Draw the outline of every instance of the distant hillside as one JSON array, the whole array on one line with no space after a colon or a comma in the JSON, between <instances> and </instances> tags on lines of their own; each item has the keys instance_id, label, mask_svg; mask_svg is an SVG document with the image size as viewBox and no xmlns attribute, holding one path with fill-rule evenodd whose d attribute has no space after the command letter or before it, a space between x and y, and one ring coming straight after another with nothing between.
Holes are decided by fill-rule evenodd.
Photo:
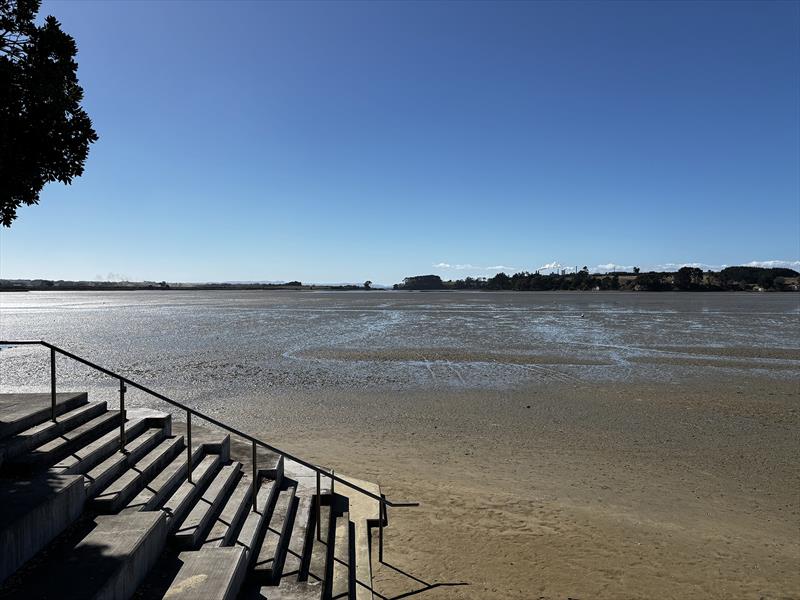
<instances>
[{"instance_id":1,"label":"distant hillside","mask_svg":"<svg viewBox=\"0 0 800 600\"><path fill-rule=\"evenodd\" d=\"M420 275L405 278L403 282L393 287L399 290L505 290L528 291L571 290L681 291L800 291L800 272L785 268L727 267L720 271L704 271L698 268L684 267L674 272L626 272L590 273L586 268L574 273L553 273L547 274L520 272L510 276L504 273L499 273L490 278L472 278L444 281L437 275Z\"/></svg>"}]
</instances>

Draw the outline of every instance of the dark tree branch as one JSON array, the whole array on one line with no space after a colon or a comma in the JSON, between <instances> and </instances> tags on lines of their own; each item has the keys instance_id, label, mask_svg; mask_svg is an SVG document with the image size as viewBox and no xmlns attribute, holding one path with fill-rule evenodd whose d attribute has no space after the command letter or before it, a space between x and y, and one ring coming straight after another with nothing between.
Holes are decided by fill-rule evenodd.
<instances>
[{"instance_id":1,"label":"dark tree branch","mask_svg":"<svg viewBox=\"0 0 800 600\"><path fill-rule=\"evenodd\" d=\"M91 121L80 105L83 93L77 79L76 46L73 38L65 33L56 19L48 15L41 27L35 25L34 20L39 7L39 0L0 0L0 121L0 213L0 223L9 227L16 217L19 206L38 204L40 191L46 183L57 181L68 183L82 174L90 144L97 140Z\"/></svg>"}]
</instances>

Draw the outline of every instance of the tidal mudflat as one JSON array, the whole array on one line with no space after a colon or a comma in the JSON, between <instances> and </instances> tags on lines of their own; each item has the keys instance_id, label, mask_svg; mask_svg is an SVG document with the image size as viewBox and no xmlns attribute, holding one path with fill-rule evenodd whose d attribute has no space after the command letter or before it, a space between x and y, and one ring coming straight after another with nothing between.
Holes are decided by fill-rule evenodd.
<instances>
[{"instance_id":1,"label":"tidal mudflat","mask_svg":"<svg viewBox=\"0 0 800 600\"><path fill-rule=\"evenodd\" d=\"M48 339L289 450L363 479L378 479L389 498L422 501L423 507L393 510L387 536L386 565L377 574L378 589L389 597L439 583L420 598L800 598L800 439L800 296L795 294L659 293L168 292L0 293L0 338ZM0 383L3 391L40 391L48 386L45 353L23 347L0 350ZM115 403L115 383L77 366L59 362L59 386L91 390L93 397ZM158 407L158 403L132 391L128 403Z\"/></svg>"}]
</instances>

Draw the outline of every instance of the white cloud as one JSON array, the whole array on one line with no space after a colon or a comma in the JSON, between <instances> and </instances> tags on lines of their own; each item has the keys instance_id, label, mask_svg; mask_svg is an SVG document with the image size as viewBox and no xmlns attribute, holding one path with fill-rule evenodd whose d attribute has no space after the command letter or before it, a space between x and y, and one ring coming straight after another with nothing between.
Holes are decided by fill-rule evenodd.
<instances>
[{"instance_id":1,"label":"white cloud","mask_svg":"<svg viewBox=\"0 0 800 600\"><path fill-rule=\"evenodd\" d=\"M722 264L711 264L699 262L681 262L679 263L673 262L656 265L656 270L675 271L683 267L700 268L704 270L709 270L718 271L724 269L729 266L748 266L753 267L776 268L782 267L796 269L800 268L800 260L772 260L758 261L754 260L746 263Z\"/></svg>"},{"instance_id":2,"label":"white cloud","mask_svg":"<svg viewBox=\"0 0 800 600\"><path fill-rule=\"evenodd\" d=\"M541 266L538 270L543 271L549 270L553 271L559 270L566 267L560 263L556 261L554 261Z\"/></svg>"},{"instance_id":3,"label":"white cloud","mask_svg":"<svg viewBox=\"0 0 800 600\"><path fill-rule=\"evenodd\" d=\"M657 265L657 270L670 271L675 271L683 267L699 268L705 270L719 270L726 267L728 265L714 265L697 262L685 262L681 263L666 263Z\"/></svg>"},{"instance_id":4,"label":"white cloud","mask_svg":"<svg viewBox=\"0 0 800 600\"><path fill-rule=\"evenodd\" d=\"M459 271L490 272L500 272L513 273L522 270L517 267L503 265L481 266L468 263L457 263L439 262L432 265L435 269ZM669 262L652 266L641 265L642 271L654 270L659 271L676 271L683 267L699 268L703 270L711 270L718 271L731 265L725 264L711 264L699 262ZM758 261L754 260L741 265L746 266L773 268L783 267L800 270L800 260L770 260ZM624 271L631 272L635 265L624 265L611 262L599 264L594 267L594 272ZM572 267L567 266L557 261L553 261L540 266L537 270L544 273L557 272L563 269L567 269L571 271Z\"/></svg>"},{"instance_id":5,"label":"white cloud","mask_svg":"<svg viewBox=\"0 0 800 600\"><path fill-rule=\"evenodd\" d=\"M685 266L707 270L712 270L716 271L721 270L729 266L744 266L770 268L789 268L796 269L800 268L800 260L773 260L759 261L755 260L745 263L734 263L733 265L725 264L710 264L698 262L668 263L657 265L657 269L668 270L677 270Z\"/></svg>"},{"instance_id":6,"label":"white cloud","mask_svg":"<svg viewBox=\"0 0 800 600\"><path fill-rule=\"evenodd\" d=\"M484 267L470 264L453 264L444 262L440 262L432 265L435 268L439 269L462 270L487 271L495 271L514 270L515 267L500 265Z\"/></svg>"},{"instance_id":7,"label":"white cloud","mask_svg":"<svg viewBox=\"0 0 800 600\"><path fill-rule=\"evenodd\" d=\"M108 282L126 282L130 279L126 275L119 273L110 272L106 275L99 274L95 276L95 281Z\"/></svg>"},{"instance_id":8,"label":"white cloud","mask_svg":"<svg viewBox=\"0 0 800 600\"><path fill-rule=\"evenodd\" d=\"M599 272L618 271L630 271L635 267L632 265L622 265L614 263L608 262L610 263L596 265L595 269Z\"/></svg>"},{"instance_id":9,"label":"white cloud","mask_svg":"<svg viewBox=\"0 0 800 600\"><path fill-rule=\"evenodd\" d=\"M773 268L787 268L796 269L800 267L800 260L791 261L783 260L775 260L757 261L753 260L741 266Z\"/></svg>"}]
</instances>

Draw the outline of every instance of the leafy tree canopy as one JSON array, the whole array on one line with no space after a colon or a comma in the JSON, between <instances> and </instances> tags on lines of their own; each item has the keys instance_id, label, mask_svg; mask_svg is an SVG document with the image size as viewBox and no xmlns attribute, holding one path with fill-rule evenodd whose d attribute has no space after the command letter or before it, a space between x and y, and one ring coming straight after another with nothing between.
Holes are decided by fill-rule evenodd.
<instances>
[{"instance_id":1,"label":"leafy tree canopy","mask_svg":"<svg viewBox=\"0 0 800 600\"><path fill-rule=\"evenodd\" d=\"M634 273L591 273L585 268L575 273L552 273L548 275L523 271L510 276L501 272L490 278L480 278L467 277L462 280L442 281L438 275L407 277L402 284L396 284L394 289L506 290L533 291L558 290L630 290L653 291L688 290L711 291L755 289L755 285L763 289L790 291L797 289L798 272L791 269L781 268L731 267L719 272L710 271L704 272L698 268L683 267L676 272L656 272L640 273L638 267Z\"/></svg>"},{"instance_id":2,"label":"leafy tree canopy","mask_svg":"<svg viewBox=\"0 0 800 600\"><path fill-rule=\"evenodd\" d=\"M39 27L34 21L40 6L40 0L0 0L0 223L9 228L20 206L38 204L40 192L46 183L57 181L68 184L83 172L90 145L98 139L88 115L81 107L83 92L77 81L76 45L74 39L63 31L59 22L49 15Z\"/></svg>"},{"instance_id":3,"label":"leafy tree canopy","mask_svg":"<svg viewBox=\"0 0 800 600\"><path fill-rule=\"evenodd\" d=\"M414 290L444 289L444 285L440 277L436 275L417 275L419 276L408 277L404 278L403 284L396 287L403 289Z\"/></svg>"},{"instance_id":4,"label":"leafy tree canopy","mask_svg":"<svg viewBox=\"0 0 800 600\"><path fill-rule=\"evenodd\" d=\"M738 266L724 268L720 274L725 280L739 280L748 283L757 283L765 272L771 273L773 277L796 277L799 273L793 269L781 268L768 269L760 267Z\"/></svg>"}]
</instances>

